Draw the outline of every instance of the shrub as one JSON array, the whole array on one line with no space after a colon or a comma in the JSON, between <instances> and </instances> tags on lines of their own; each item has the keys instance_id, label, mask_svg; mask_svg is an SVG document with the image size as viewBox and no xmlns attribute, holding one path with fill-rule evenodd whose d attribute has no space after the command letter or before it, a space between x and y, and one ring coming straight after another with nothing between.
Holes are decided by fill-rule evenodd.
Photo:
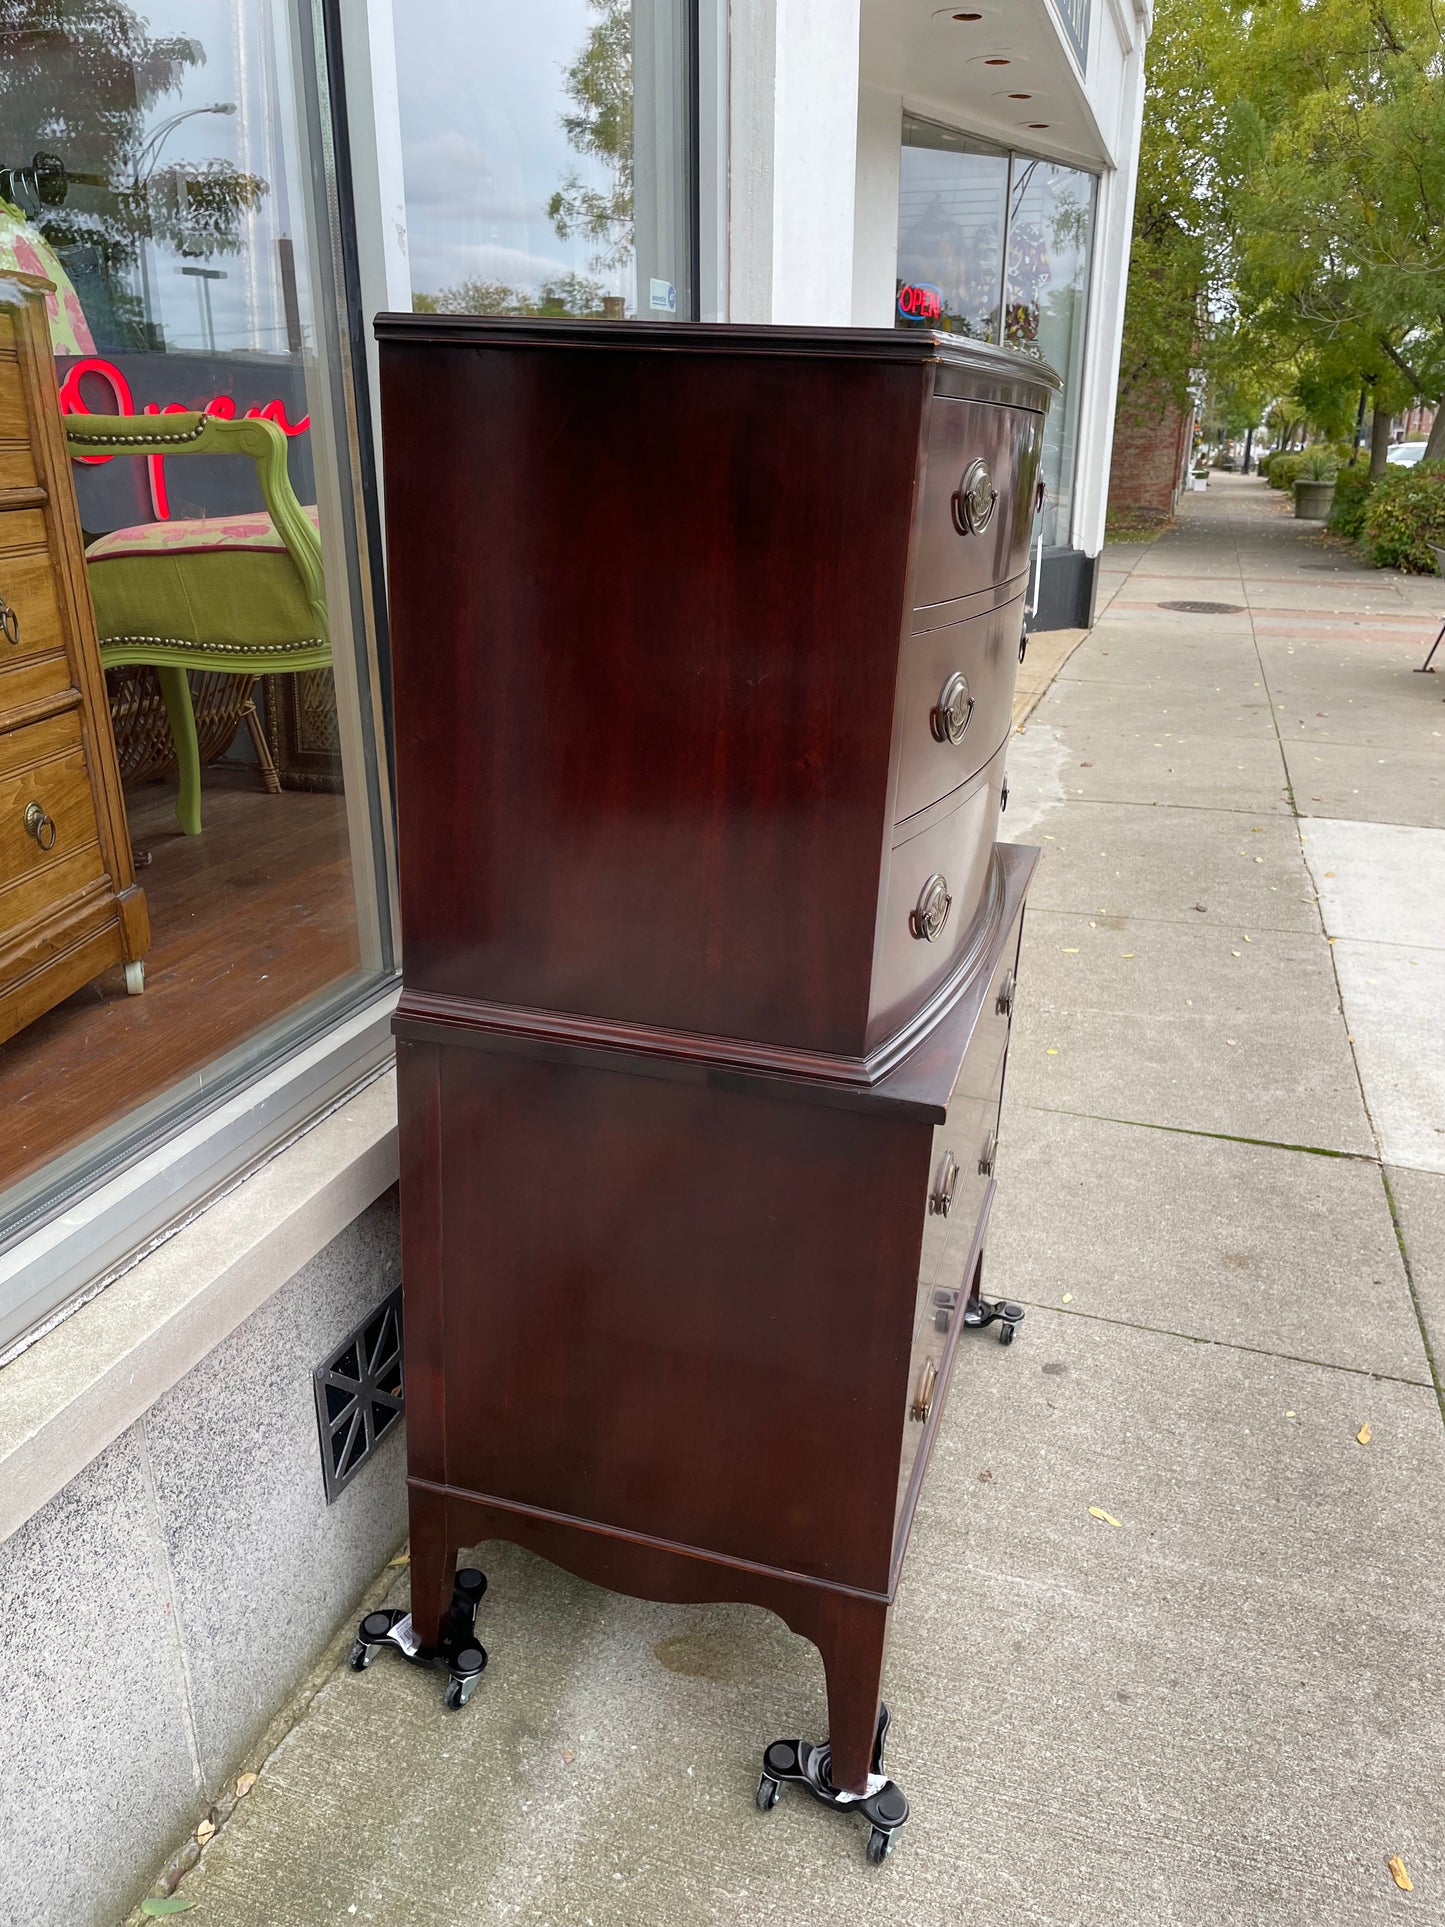
<instances>
[{"instance_id":1,"label":"shrub","mask_svg":"<svg viewBox=\"0 0 1445 1927\"><path fill-rule=\"evenodd\" d=\"M1376 481L1363 514L1363 536L1369 558L1376 566L1397 568L1405 572L1421 574L1437 573L1431 545L1445 547L1445 463L1434 463L1391 467Z\"/></svg>"},{"instance_id":2,"label":"shrub","mask_svg":"<svg viewBox=\"0 0 1445 1927\"><path fill-rule=\"evenodd\" d=\"M1359 539L1362 534L1364 515L1373 484L1366 465L1360 462L1355 468L1343 468L1336 477L1335 492L1327 525L1330 531L1352 539Z\"/></svg>"},{"instance_id":3,"label":"shrub","mask_svg":"<svg viewBox=\"0 0 1445 1927\"><path fill-rule=\"evenodd\" d=\"M1314 449L1306 454L1299 474L1296 479L1318 483L1335 480L1337 465L1333 453L1327 449Z\"/></svg>"},{"instance_id":4,"label":"shrub","mask_svg":"<svg viewBox=\"0 0 1445 1927\"><path fill-rule=\"evenodd\" d=\"M1270 486L1288 492L1292 490L1294 482L1302 471L1306 457L1299 452L1277 454L1271 462L1268 479Z\"/></svg>"}]
</instances>

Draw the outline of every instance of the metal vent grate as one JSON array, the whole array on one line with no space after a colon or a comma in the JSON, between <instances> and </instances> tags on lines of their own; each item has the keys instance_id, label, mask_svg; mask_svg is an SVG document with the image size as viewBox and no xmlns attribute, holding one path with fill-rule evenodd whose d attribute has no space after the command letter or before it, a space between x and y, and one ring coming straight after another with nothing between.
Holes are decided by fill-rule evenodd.
<instances>
[{"instance_id":1,"label":"metal vent grate","mask_svg":"<svg viewBox=\"0 0 1445 1927\"><path fill-rule=\"evenodd\" d=\"M404 1412L404 1375L402 1333L402 1294L399 1286L339 1348L316 1368L313 1375L325 1490L328 1504L335 1500Z\"/></svg>"},{"instance_id":2,"label":"metal vent grate","mask_svg":"<svg viewBox=\"0 0 1445 1927\"><path fill-rule=\"evenodd\" d=\"M1177 600L1160 602L1157 606L1165 610L1187 613L1212 614L1245 613L1244 606L1205 600Z\"/></svg>"}]
</instances>

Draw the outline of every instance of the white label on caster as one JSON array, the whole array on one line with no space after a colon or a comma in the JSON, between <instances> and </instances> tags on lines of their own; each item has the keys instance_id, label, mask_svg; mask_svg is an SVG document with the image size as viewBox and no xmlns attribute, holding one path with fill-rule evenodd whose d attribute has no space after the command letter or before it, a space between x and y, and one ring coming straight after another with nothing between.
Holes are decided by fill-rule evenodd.
<instances>
[{"instance_id":1,"label":"white label on caster","mask_svg":"<svg viewBox=\"0 0 1445 1927\"><path fill-rule=\"evenodd\" d=\"M389 1635L390 1640L411 1658L415 1656L421 1651L421 1643L415 1632L409 1612L394 1624Z\"/></svg>"}]
</instances>

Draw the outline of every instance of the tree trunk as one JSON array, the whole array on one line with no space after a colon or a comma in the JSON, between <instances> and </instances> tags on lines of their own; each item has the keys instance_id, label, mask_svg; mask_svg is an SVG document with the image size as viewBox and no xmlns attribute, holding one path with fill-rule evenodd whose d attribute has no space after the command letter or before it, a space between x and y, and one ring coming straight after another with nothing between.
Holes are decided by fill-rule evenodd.
<instances>
[{"instance_id":1,"label":"tree trunk","mask_svg":"<svg viewBox=\"0 0 1445 1927\"><path fill-rule=\"evenodd\" d=\"M1253 438L1254 430L1251 426L1247 431L1242 467L1242 472L1247 475L1250 471Z\"/></svg>"},{"instance_id":2,"label":"tree trunk","mask_svg":"<svg viewBox=\"0 0 1445 1927\"><path fill-rule=\"evenodd\" d=\"M1445 461L1445 399L1436 406L1432 425L1422 460L1429 461Z\"/></svg>"},{"instance_id":3,"label":"tree trunk","mask_svg":"<svg viewBox=\"0 0 1445 1927\"><path fill-rule=\"evenodd\" d=\"M1372 414L1371 445L1369 473L1373 480L1385 473L1387 465L1387 454L1390 443L1391 412L1377 403Z\"/></svg>"}]
</instances>

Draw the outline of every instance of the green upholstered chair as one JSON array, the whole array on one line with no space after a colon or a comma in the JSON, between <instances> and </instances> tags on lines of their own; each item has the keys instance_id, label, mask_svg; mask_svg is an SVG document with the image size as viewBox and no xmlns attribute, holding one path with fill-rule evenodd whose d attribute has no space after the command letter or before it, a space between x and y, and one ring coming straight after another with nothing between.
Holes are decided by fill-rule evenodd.
<instances>
[{"instance_id":1,"label":"green upholstered chair","mask_svg":"<svg viewBox=\"0 0 1445 1927\"><path fill-rule=\"evenodd\" d=\"M200 833L200 754L187 668L251 676L327 668L331 663L321 552L314 511L298 504L287 473L285 435L264 417L227 420L195 412L152 417L66 416L64 426L73 456L223 454L247 455L254 462L265 509L260 513L151 522L113 532L90 544L85 554L103 665L107 667L141 664L156 668L179 767L178 821L187 835Z\"/></svg>"}]
</instances>

